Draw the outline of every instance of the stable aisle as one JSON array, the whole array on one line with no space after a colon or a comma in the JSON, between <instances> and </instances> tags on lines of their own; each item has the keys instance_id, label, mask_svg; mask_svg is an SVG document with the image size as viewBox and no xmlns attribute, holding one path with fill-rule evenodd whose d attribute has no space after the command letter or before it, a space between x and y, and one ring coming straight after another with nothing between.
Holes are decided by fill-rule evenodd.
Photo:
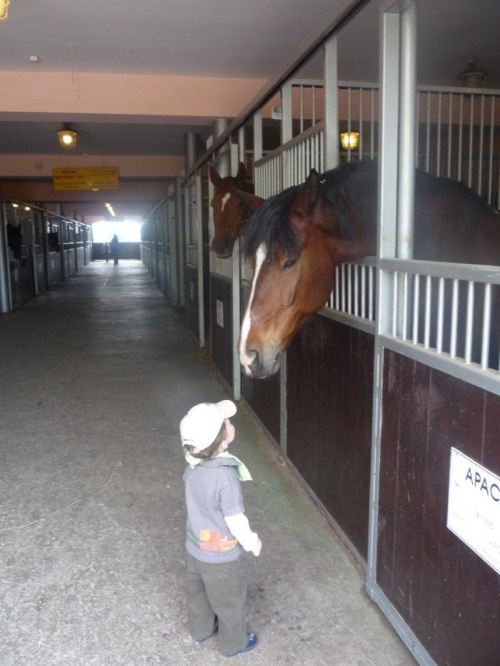
<instances>
[{"instance_id":1,"label":"stable aisle","mask_svg":"<svg viewBox=\"0 0 500 666\"><path fill-rule=\"evenodd\" d=\"M184 579L184 508L182 475L185 466L178 433L179 420L193 403L229 398L213 369L206 351L199 350L180 318L168 305L140 261L121 261L119 266L96 261L14 313L0 316L0 665L5 666L133 666L147 664L218 666L232 662L219 654L215 638L201 645L192 641L187 630ZM412 657L364 592L364 576L241 402L236 418L237 439L232 450L247 463L255 481L243 485L247 515L264 542L261 558L246 557L249 577L248 630L258 633L261 642L255 651L231 658L234 663L268 666L279 664L313 666L400 666L414 664Z\"/></svg>"}]
</instances>

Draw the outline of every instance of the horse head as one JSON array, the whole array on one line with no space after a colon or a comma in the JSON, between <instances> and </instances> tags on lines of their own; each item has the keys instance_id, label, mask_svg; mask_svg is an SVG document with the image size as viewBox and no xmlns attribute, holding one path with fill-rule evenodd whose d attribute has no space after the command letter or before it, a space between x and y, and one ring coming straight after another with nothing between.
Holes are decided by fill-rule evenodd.
<instances>
[{"instance_id":1,"label":"horse head","mask_svg":"<svg viewBox=\"0 0 500 666\"><path fill-rule=\"evenodd\" d=\"M334 266L354 258L367 255L373 250L373 245L346 233L345 222L322 194L324 184L316 171L312 170L305 184L291 188L266 201L247 223L243 235L243 251L252 264L253 276L250 294L243 319L239 343L239 355L246 374L255 378L269 377L279 370L281 353L289 346L295 334L310 317L325 305L333 285ZM348 201L344 201L345 212L351 219L359 215L359 209Z\"/></svg>"},{"instance_id":2,"label":"horse head","mask_svg":"<svg viewBox=\"0 0 500 666\"><path fill-rule=\"evenodd\" d=\"M211 164L209 168L209 175L214 188L214 194L210 204L213 210L214 232L212 243L212 248L220 258L225 258L231 256L235 240L239 237L244 224L254 210L263 200L253 196L253 186L246 179L246 169L243 163L240 163L236 177L221 177ZM237 195L240 191L248 195L248 199L244 199Z\"/></svg>"}]
</instances>

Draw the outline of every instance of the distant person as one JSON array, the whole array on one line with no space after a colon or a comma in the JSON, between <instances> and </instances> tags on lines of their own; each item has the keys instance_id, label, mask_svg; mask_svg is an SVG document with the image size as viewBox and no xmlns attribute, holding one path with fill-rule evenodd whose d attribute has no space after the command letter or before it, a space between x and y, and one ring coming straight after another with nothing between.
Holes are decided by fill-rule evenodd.
<instances>
[{"instance_id":1,"label":"distant person","mask_svg":"<svg viewBox=\"0 0 500 666\"><path fill-rule=\"evenodd\" d=\"M110 244L106 242L103 244L103 248L102 252L105 259L107 263L108 263L111 250L110 249Z\"/></svg>"},{"instance_id":2,"label":"distant person","mask_svg":"<svg viewBox=\"0 0 500 666\"><path fill-rule=\"evenodd\" d=\"M112 239L110 243L111 249L111 255L114 261L114 265L118 265L119 261L118 262L119 256L119 241L117 235L115 234Z\"/></svg>"}]
</instances>

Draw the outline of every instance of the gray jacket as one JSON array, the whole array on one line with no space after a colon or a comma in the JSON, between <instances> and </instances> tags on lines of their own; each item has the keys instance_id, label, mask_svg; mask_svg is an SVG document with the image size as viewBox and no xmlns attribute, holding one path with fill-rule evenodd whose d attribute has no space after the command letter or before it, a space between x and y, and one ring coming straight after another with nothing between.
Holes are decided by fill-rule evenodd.
<instances>
[{"instance_id":1,"label":"gray jacket","mask_svg":"<svg viewBox=\"0 0 500 666\"><path fill-rule=\"evenodd\" d=\"M223 516L233 516L244 512L243 500L239 478L235 467L237 461L232 458L216 458L211 460L201 462L193 468L188 466L184 475L187 515L187 532L186 547L188 552L197 559L205 562L216 563L232 561L238 558L243 550L238 542L231 534Z\"/></svg>"}]
</instances>

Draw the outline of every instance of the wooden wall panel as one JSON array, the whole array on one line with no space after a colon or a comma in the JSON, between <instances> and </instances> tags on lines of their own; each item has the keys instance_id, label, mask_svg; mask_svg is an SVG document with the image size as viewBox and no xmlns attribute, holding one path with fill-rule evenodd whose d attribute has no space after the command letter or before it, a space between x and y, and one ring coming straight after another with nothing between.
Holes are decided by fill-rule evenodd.
<instances>
[{"instance_id":1,"label":"wooden wall panel","mask_svg":"<svg viewBox=\"0 0 500 666\"><path fill-rule=\"evenodd\" d=\"M382 589L437 663L452 666L497 666L500 662L500 576L446 527L449 477L450 449L454 447L495 473L500 474L500 449L498 437L500 422L500 398L490 393L392 352L386 350L384 360L384 384L380 492L379 507L382 519L377 552L377 580Z\"/></svg>"},{"instance_id":2,"label":"wooden wall panel","mask_svg":"<svg viewBox=\"0 0 500 666\"><path fill-rule=\"evenodd\" d=\"M228 281L214 275L210 275L210 292L211 296L210 301L211 314L210 318L211 328L211 333L210 337L212 360L230 386L233 384L233 375L232 338L233 333L232 316L232 285ZM223 315L222 320L223 326L220 326L217 322L217 302L221 303Z\"/></svg>"},{"instance_id":3,"label":"wooden wall panel","mask_svg":"<svg viewBox=\"0 0 500 666\"><path fill-rule=\"evenodd\" d=\"M374 340L372 336L316 314L297 336L288 353L287 411L287 454L291 461L319 499L362 555L366 559L367 549L372 417Z\"/></svg>"}]
</instances>

